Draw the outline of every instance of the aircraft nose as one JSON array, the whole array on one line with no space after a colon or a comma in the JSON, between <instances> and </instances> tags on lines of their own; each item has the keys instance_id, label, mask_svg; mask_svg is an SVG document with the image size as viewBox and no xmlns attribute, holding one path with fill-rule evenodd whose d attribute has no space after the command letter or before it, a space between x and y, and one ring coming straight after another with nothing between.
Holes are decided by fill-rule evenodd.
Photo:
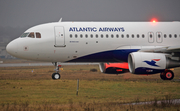
<instances>
[{"instance_id":1,"label":"aircraft nose","mask_svg":"<svg viewBox=\"0 0 180 111\"><path fill-rule=\"evenodd\" d=\"M10 42L6 47L6 51L10 54L14 56L17 54L17 45L18 45L16 40L14 40Z\"/></svg>"}]
</instances>

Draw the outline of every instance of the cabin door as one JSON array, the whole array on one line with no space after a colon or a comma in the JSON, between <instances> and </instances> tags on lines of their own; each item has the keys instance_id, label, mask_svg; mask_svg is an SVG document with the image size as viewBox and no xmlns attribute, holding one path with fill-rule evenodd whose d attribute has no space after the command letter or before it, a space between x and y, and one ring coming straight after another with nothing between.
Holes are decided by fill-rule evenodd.
<instances>
[{"instance_id":1,"label":"cabin door","mask_svg":"<svg viewBox=\"0 0 180 111\"><path fill-rule=\"evenodd\" d=\"M54 28L55 32L55 45L53 46L58 47L65 47L65 38L64 27L60 26Z\"/></svg>"}]
</instances>

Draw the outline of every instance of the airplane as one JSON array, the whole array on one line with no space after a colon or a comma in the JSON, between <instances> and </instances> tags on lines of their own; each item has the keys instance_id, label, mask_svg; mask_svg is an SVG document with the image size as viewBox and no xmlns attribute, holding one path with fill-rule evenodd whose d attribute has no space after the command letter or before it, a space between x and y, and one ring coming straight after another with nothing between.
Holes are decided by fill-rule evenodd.
<instances>
[{"instance_id":1,"label":"airplane","mask_svg":"<svg viewBox=\"0 0 180 111\"><path fill-rule=\"evenodd\" d=\"M142 75L146 74L149 75L153 74L160 73L160 78L164 80L171 80L174 78L174 74L171 68L180 67L180 47L179 43L180 39L180 22L159 22L155 21L145 22L62 22L60 18L60 22L47 23L39 25L32 27L27 30L19 37L9 43L6 48L7 52L13 56L19 58L40 61L52 62L55 67L55 73L52 74L52 79L56 80L60 79L59 68L61 65L58 64L58 62L92 62L99 63L99 67L101 72L109 74L120 74L128 71L133 74Z\"/></svg>"}]
</instances>

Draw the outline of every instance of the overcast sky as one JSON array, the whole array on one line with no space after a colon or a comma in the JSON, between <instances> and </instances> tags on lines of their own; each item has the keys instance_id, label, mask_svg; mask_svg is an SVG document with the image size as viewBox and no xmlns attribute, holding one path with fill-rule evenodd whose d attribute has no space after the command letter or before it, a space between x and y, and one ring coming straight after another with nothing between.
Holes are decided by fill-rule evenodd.
<instances>
[{"instance_id":1,"label":"overcast sky","mask_svg":"<svg viewBox=\"0 0 180 111\"><path fill-rule=\"evenodd\" d=\"M0 0L0 26L7 27L5 26L18 27L23 27L32 26L44 23L51 22L56 22L62 17L64 21L149 21L154 17L161 21L180 21L180 0L27 0Z\"/></svg>"}]
</instances>

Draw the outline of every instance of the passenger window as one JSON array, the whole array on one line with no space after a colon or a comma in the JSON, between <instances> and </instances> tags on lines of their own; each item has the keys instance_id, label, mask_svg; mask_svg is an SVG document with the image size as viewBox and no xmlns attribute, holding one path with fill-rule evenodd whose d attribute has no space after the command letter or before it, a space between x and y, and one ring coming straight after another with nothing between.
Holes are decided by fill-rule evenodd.
<instances>
[{"instance_id":1,"label":"passenger window","mask_svg":"<svg viewBox=\"0 0 180 111\"><path fill-rule=\"evenodd\" d=\"M177 35L175 33L174 37L177 38Z\"/></svg>"},{"instance_id":2,"label":"passenger window","mask_svg":"<svg viewBox=\"0 0 180 111\"><path fill-rule=\"evenodd\" d=\"M88 35L86 33L85 37L88 38Z\"/></svg>"},{"instance_id":3,"label":"passenger window","mask_svg":"<svg viewBox=\"0 0 180 111\"><path fill-rule=\"evenodd\" d=\"M170 33L169 35L170 39L172 36Z\"/></svg>"},{"instance_id":4,"label":"passenger window","mask_svg":"<svg viewBox=\"0 0 180 111\"><path fill-rule=\"evenodd\" d=\"M114 36L112 33L111 35L112 39Z\"/></svg>"},{"instance_id":5,"label":"passenger window","mask_svg":"<svg viewBox=\"0 0 180 111\"><path fill-rule=\"evenodd\" d=\"M124 38L124 35L122 33L121 37Z\"/></svg>"},{"instance_id":6,"label":"passenger window","mask_svg":"<svg viewBox=\"0 0 180 111\"><path fill-rule=\"evenodd\" d=\"M35 32L31 32L28 36L28 37L35 38L34 33Z\"/></svg>"},{"instance_id":7,"label":"passenger window","mask_svg":"<svg viewBox=\"0 0 180 111\"><path fill-rule=\"evenodd\" d=\"M80 35L81 39L83 36L81 33Z\"/></svg>"},{"instance_id":8,"label":"passenger window","mask_svg":"<svg viewBox=\"0 0 180 111\"><path fill-rule=\"evenodd\" d=\"M79 37L77 36L79 35L75 34L75 38Z\"/></svg>"},{"instance_id":9,"label":"passenger window","mask_svg":"<svg viewBox=\"0 0 180 111\"><path fill-rule=\"evenodd\" d=\"M108 38L108 34L106 34L106 38Z\"/></svg>"},{"instance_id":10,"label":"passenger window","mask_svg":"<svg viewBox=\"0 0 180 111\"><path fill-rule=\"evenodd\" d=\"M127 38L129 38L129 34L127 34Z\"/></svg>"},{"instance_id":11,"label":"passenger window","mask_svg":"<svg viewBox=\"0 0 180 111\"><path fill-rule=\"evenodd\" d=\"M132 34L132 38L134 38L134 34Z\"/></svg>"},{"instance_id":12,"label":"passenger window","mask_svg":"<svg viewBox=\"0 0 180 111\"><path fill-rule=\"evenodd\" d=\"M70 34L70 38L72 38L72 34Z\"/></svg>"},{"instance_id":13,"label":"passenger window","mask_svg":"<svg viewBox=\"0 0 180 111\"><path fill-rule=\"evenodd\" d=\"M96 34L96 38L98 38L98 34Z\"/></svg>"},{"instance_id":14,"label":"passenger window","mask_svg":"<svg viewBox=\"0 0 180 111\"><path fill-rule=\"evenodd\" d=\"M119 38L119 35L117 33L116 37Z\"/></svg>"},{"instance_id":15,"label":"passenger window","mask_svg":"<svg viewBox=\"0 0 180 111\"><path fill-rule=\"evenodd\" d=\"M92 33L91 35L90 35L92 39L93 37Z\"/></svg>"},{"instance_id":16,"label":"passenger window","mask_svg":"<svg viewBox=\"0 0 180 111\"><path fill-rule=\"evenodd\" d=\"M167 37L165 33L164 36L165 39Z\"/></svg>"},{"instance_id":17,"label":"passenger window","mask_svg":"<svg viewBox=\"0 0 180 111\"><path fill-rule=\"evenodd\" d=\"M36 38L41 38L41 34L38 32L36 32Z\"/></svg>"},{"instance_id":18,"label":"passenger window","mask_svg":"<svg viewBox=\"0 0 180 111\"><path fill-rule=\"evenodd\" d=\"M146 37L144 36L146 35L142 34L142 38Z\"/></svg>"},{"instance_id":19,"label":"passenger window","mask_svg":"<svg viewBox=\"0 0 180 111\"><path fill-rule=\"evenodd\" d=\"M139 38L139 34L137 34L137 38Z\"/></svg>"},{"instance_id":20,"label":"passenger window","mask_svg":"<svg viewBox=\"0 0 180 111\"><path fill-rule=\"evenodd\" d=\"M103 38L103 34L101 34L101 38Z\"/></svg>"}]
</instances>

